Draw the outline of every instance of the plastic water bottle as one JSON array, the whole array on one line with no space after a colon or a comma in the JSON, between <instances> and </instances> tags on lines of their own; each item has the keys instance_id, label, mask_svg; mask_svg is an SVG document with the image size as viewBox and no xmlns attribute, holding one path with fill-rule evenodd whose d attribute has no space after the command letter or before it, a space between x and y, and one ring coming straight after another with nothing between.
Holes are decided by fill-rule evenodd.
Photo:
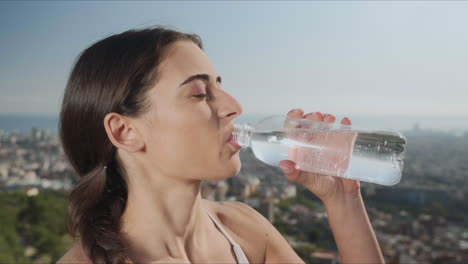
<instances>
[{"instance_id":1,"label":"plastic water bottle","mask_svg":"<svg viewBox=\"0 0 468 264\"><path fill-rule=\"evenodd\" d=\"M257 158L268 165L279 166L280 160L293 160L296 164L296 168L305 171L327 175L352 179L389 186L400 182L406 149L406 139L400 132L382 131L369 131L357 129L351 125L344 125L337 123L327 123L304 119L299 119L281 115L274 115L264 119L253 125L249 123L243 124L236 124L233 133L233 138L244 150L249 146Z\"/></svg>"}]
</instances>

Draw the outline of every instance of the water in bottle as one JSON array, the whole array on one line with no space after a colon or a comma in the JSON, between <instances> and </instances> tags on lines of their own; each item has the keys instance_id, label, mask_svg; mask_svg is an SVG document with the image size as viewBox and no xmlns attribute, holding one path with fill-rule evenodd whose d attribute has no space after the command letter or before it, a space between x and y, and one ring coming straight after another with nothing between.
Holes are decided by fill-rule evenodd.
<instances>
[{"instance_id":1,"label":"water in bottle","mask_svg":"<svg viewBox=\"0 0 468 264\"><path fill-rule=\"evenodd\" d=\"M405 153L406 139L400 132L382 131L372 131L360 130L347 125L319 122L306 119L298 119L285 116L271 116L259 122L254 126L247 124L235 124L234 138L244 149L250 147L257 158L269 165L276 166L282 160L291 160L295 162L298 169L321 174L352 179L385 185L394 185L400 181L403 167L403 160Z\"/></svg>"}]
</instances>

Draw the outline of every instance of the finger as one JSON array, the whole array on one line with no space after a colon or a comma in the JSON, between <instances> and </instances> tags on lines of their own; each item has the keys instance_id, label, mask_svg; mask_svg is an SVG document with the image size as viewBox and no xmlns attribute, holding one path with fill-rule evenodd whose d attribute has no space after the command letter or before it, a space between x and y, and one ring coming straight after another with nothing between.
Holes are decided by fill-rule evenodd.
<instances>
[{"instance_id":1,"label":"finger","mask_svg":"<svg viewBox=\"0 0 468 264\"><path fill-rule=\"evenodd\" d=\"M294 109L288 112L287 116L295 118L302 118L303 112L303 110L299 108L295 109Z\"/></svg>"},{"instance_id":2,"label":"finger","mask_svg":"<svg viewBox=\"0 0 468 264\"><path fill-rule=\"evenodd\" d=\"M297 109L290 110L287 115L288 117L298 119L302 119L303 114L303 110L299 108L295 108ZM289 122L286 120L284 125L286 129L287 128L299 128L300 126L300 122L295 121L293 122Z\"/></svg>"},{"instance_id":3,"label":"finger","mask_svg":"<svg viewBox=\"0 0 468 264\"><path fill-rule=\"evenodd\" d=\"M325 115L324 113L323 121L328 123L332 123L335 122L336 118L334 115L326 113Z\"/></svg>"},{"instance_id":4,"label":"finger","mask_svg":"<svg viewBox=\"0 0 468 264\"><path fill-rule=\"evenodd\" d=\"M289 160L281 160L279 164L280 167L283 172L288 180L292 181L297 182L299 177L300 171L295 168L295 164L293 161Z\"/></svg>"},{"instance_id":5,"label":"finger","mask_svg":"<svg viewBox=\"0 0 468 264\"><path fill-rule=\"evenodd\" d=\"M295 163L292 161L288 160L284 160L279 163L279 165L285 176L288 180L302 184L302 185L310 190L312 190L315 188L317 175L312 173L307 173L295 168Z\"/></svg>"},{"instance_id":6,"label":"finger","mask_svg":"<svg viewBox=\"0 0 468 264\"><path fill-rule=\"evenodd\" d=\"M346 125L351 125L351 120L347 117L346 117L342 119L341 124Z\"/></svg>"},{"instance_id":7,"label":"finger","mask_svg":"<svg viewBox=\"0 0 468 264\"><path fill-rule=\"evenodd\" d=\"M323 121L323 114L320 112L311 112L313 113L309 113L303 116L305 117L303 118L316 121L321 121L319 122Z\"/></svg>"}]
</instances>

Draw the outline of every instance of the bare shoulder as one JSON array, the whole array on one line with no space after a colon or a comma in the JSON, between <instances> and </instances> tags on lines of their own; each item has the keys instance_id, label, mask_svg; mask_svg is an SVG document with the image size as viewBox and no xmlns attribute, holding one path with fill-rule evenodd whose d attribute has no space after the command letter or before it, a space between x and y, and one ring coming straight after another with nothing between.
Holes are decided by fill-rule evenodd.
<instances>
[{"instance_id":1,"label":"bare shoulder","mask_svg":"<svg viewBox=\"0 0 468 264\"><path fill-rule=\"evenodd\" d=\"M57 264L75 264L92 263L90 259L85 255L82 249L81 243L78 241L74 243L74 244L57 262Z\"/></svg>"},{"instance_id":2,"label":"bare shoulder","mask_svg":"<svg viewBox=\"0 0 468 264\"><path fill-rule=\"evenodd\" d=\"M267 245L269 234L267 225L271 225L261 214L247 204L240 202L217 202L206 200L205 202L205 206L229 234L241 247L249 258L250 262L255 263L264 263L265 259Z\"/></svg>"},{"instance_id":3,"label":"bare shoulder","mask_svg":"<svg viewBox=\"0 0 468 264\"><path fill-rule=\"evenodd\" d=\"M212 213L213 212L223 225L227 227L233 231L240 232L248 231L249 233L253 231L258 235L266 224L270 224L267 219L250 206L244 203L236 201L228 202L217 202L205 200L206 204Z\"/></svg>"},{"instance_id":4,"label":"bare shoulder","mask_svg":"<svg viewBox=\"0 0 468 264\"><path fill-rule=\"evenodd\" d=\"M245 251L251 263L304 263L291 247L287 241L271 223L261 214L247 204L240 202L217 202L209 201L207 204L208 209L215 214L223 226L227 227L234 235L234 239L238 242Z\"/></svg>"}]
</instances>

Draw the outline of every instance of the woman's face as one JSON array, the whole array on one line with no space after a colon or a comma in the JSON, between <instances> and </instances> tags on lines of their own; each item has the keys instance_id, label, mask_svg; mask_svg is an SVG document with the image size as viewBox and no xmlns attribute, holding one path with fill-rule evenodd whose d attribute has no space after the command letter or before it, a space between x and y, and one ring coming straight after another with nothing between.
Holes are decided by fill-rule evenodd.
<instances>
[{"instance_id":1,"label":"woman's face","mask_svg":"<svg viewBox=\"0 0 468 264\"><path fill-rule=\"evenodd\" d=\"M238 101L222 89L220 80L208 57L197 45L190 41L178 41L171 45L167 51L167 56L159 68L159 74L160 78L155 86L150 90L148 95L151 102L151 109L138 120L138 129L146 145L145 163L154 171L169 177L198 180L219 180L228 178L237 174L241 167L238 150L228 142L234 124L232 120L242 114L242 108ZM206 98L195 97L201 94L207 94ZM201 77L190 78L197 75Z\"/></svg>"}]
</instances>

